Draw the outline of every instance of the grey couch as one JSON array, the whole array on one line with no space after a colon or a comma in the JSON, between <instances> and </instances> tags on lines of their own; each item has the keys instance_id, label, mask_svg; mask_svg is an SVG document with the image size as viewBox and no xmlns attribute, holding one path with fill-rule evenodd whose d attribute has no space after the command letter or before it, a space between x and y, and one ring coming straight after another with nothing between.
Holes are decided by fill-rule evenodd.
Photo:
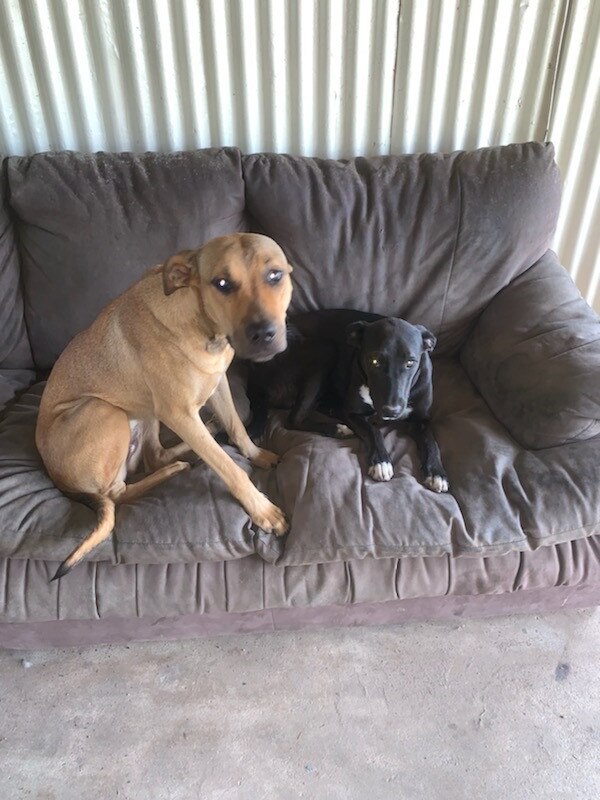
<instances>
[{"instance_id":1,"label":"grey couch","mask_svg":"<svg viewBox=\"0 0 600 800\"><path fill-rule=\"evenodd\" d=\"M328 623L347 624L600 603L600 323L549 249L560 203L560 183L551 145L530 143L458 153L331 161L266 154L243 156L236 148L161 155L55 153L4 159L0 181L0 398L0 644L16 647L191 635L204 631L263 629ZM48 583L57 565L94 524L94 510L62 495L45 475L33 442L35 422L44 377L65 345L114 296L171 253L227 232L262 231L278 241L295 267L293 309L357 307L421 322L436 334L434 425L453 492L438 496L423 487L413 443L399 431L385 432L396 475L387 485L365 479L358 440L335 441L285 429L277 412L270 420L266 444L283 457L275 472L253 471L253 479L288 513L292 529L283 542L258 531L219 481L201 462L134 503L119 507L114 537L64 579ZM236 367L231 376L241 414L247 414L243 369ZM248 472L251 466L230 450Z\"/></svg>"}]
</instances>

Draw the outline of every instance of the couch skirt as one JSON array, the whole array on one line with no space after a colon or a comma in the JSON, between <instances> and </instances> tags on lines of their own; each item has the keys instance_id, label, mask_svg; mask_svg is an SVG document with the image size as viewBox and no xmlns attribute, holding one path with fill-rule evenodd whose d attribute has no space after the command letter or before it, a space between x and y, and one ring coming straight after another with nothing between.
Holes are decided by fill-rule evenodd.
<instances>
[{"instance_id":1,"label":"couch skirt","mask_svg":"<svg viewBox=\"0 0 600 800\"><path fill-rule=\"evenodd\" d=\"M600 536L585 539L502 556L463 558L442 557L362 560L293 567L268 565L256 555L233 561L196 564L120 565L86 562L58 582L48 583L58 564L31 560L5 559L0 561L0 647L38 647L186 637L208 633L296 628L318 625L373 624L423 619L523 612L533 613L569 606L582 607L600 604Z\"/></svg>"}]
</instances>

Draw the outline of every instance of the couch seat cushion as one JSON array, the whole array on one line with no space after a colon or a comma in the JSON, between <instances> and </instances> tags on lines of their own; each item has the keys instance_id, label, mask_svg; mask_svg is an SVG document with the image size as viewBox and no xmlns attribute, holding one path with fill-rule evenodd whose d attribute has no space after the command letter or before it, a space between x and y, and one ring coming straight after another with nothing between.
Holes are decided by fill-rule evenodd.
<instances>
[{"instance_id":1,"label":"couch seat cushion","mask_svg":"<svg viewBox=\"0 0 600 800\"><path fill-rule=\"evenodd\" d=\"M284 429L282 411L271 415L266 445L281 455L281 463L272 471L252 470L253 481L284 509L291 523L289 536L279 540L256 529L216 475L199 461L190 472L175 476L134 503L119 505L114 536L91 554L91 560L139 564L225 561L256 553L266 561L291 566L377 557L500 555L583 538L600 532L600 438L533 452L521 448L495 418L456 361L436 361L434 426L451 485L451 494L438 495L423 487L415 446L401 429L384 432L396 474L389 483L378 483L364 476L364 452L357 439L340 441ZM94 510L58 492L43 470L34 442L34 426L43 384L36 385L8 408L0 425L0 556L61 561L95 524ZM231 447L227 451L249 473L250 465Z\"/></svg>"},{"instance_id":2,"label":"couch seat cushion","mask_svg":"<svg viewBox=\"0 0 600 800\"><path fill-rule=\"evenodd\" d=\"M295 565L375 557L504 554L577 539L600 532L600 438L533 452L523 449L497 421L456 360L435 361L434 374L435 392L434 427L451 486L451 494L438 496L423 486L416 450L412 440L400 430L387 429L385 439L394 467L394 477L389 483L378 483L363 475L365 467L364 451L356 438L340 441L284 429L282 411L272 415L266 445L283 456L277 472L265 476L265 489L291 518L291 528L280 564Z\"/></svg>"}]
</instances>

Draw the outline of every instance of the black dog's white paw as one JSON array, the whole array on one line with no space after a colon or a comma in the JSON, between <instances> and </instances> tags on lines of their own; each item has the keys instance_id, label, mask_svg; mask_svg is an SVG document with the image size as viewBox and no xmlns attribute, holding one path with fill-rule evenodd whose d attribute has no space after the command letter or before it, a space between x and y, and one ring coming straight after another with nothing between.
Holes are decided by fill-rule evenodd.
<instances>
[{"instance_id":1,"label":"black dog's white paw","mask_svg":"<svg viewBox=\"0 0 600 800\"><path fill-rule=\"evenodd\" d=\"M347 425L340 423L336 423L336 438L349 438L354 436L353 432Z\"/></svg>"},{"instance_id":2,"label":"black dog's white paw","mask_svg":"<svg viewBox=\"0 0 600 800\"><path fill-rule=\"evenodd\" d=\"M425 484L428 488L437 493L443 493L448 492L449 488L449 484L447 478L442 475L434 475L430 476L427 476L425 480Z\"/></svg>"},{"instance_id":3,"label":"black dog's white paw","mask_svg":"<svg viewBox=\"0 0 600 800\"><path fill-rule=\"evenodd\" d=\"M383 461L372 465L369 467L368 472L369 476L375 480L380 481L389 481L393 476L393 467L391 463L387 461Z\"/></svg>"}]
</instances>

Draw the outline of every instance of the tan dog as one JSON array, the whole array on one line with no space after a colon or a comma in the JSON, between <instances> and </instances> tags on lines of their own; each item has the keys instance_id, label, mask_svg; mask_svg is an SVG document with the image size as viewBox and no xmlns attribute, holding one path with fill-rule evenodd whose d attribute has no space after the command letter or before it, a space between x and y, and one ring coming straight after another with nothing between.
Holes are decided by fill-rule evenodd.
<instances>
[{"instance_id":1,"label":"tan dog","mask_svg":"<svg viewBox=\"0 0 600 800\"><path fill-rule=\"evenodd\" d=\"M221 477L258 527L280 536L288 529L283 512L259 492L242 469L220 448L200 418L199 411L206 403L242 454L263 469L277 464L277 456L252 444L234 407L226 373L235 351L243 358L266 360L286 348L285 316L291 297L291 268L279 246L269 238L255 234L236 234L208 241L201 249L181 252L155 268L105 308L91 326L73 339L56 362L42 396L36 431L36 443L50 477L64 492L91 495L99 504L99 524L60 566L53 580L62 576L113 532L116 503L132 500L190 465L177 459L192 449ZM159 443L160 421L182 438L182 443L165 451ZM141 459L151 475L126 486L127 473L135 469Z\"/></svg>"}]
</instances>

